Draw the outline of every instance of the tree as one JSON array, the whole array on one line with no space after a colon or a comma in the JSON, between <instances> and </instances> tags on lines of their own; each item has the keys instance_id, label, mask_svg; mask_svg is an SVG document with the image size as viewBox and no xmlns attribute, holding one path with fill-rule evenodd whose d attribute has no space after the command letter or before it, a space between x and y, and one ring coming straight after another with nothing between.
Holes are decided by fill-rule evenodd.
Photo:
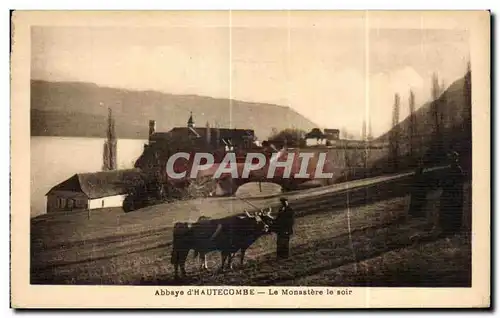
<instances>
[{"instance_id":1,"label":"tree","mask_svg":"<svg viewBox=\"0 0 500 318\"><path fill-rule=\"evenodd\" d=\"M271 132L271 136L275 136L280 132L274 127L272 127Z\"/></svg>"},{"instance_id":2,"label":"tree","mask_svg":"<svg viewBox=\"0 0 500 318\"><path fill-rule=\"evenodd\" d=\"M368 133L368 140L373 140L373 133L372 129L371 118L369 118Z\"/></svg>"},{"instance_id":3,"label":"tree","mask_svg":"<svg viewBox=\"0 0 500 318\"><path fill-rule=\"evenodd\" d=\"M444 93L446 89L446 85L444 81L445 80L441 80L441 82L439 92L440 95Z\"/></svg>"},{"instance_id":4,"label":"tree","mask_svg":"<svg viewBox=\"0 0 500 318\"><path fill-rule=\"evenodd\" d=\"M365 141L367 140L367 124L365 119L364 118L362 125L362 140Z\"/></svg>"},{"instance_id":5,"label":"tree","mask_svg":"<svg viewBox=\"0 0 500 318\"><path fill-rule=\"evenodd\" d=\"M347 136L348 138L348 133L346 128L344 127L343 126L340 130L339 134L341 139L348 139Z\"/></svg>"},{"instance_id":6,"label":"tree","mask_svg":"<svg viewBox=\"0 0 500 318\"><path fill-rule=\"evenodd\" d=\"M436 135L438 136L440 135L441 121L441 113L439 99L441 92L441 87L439 83L438 75L435 73L433 73L432 82L432 92L431 90L434 107L433 108L433 115L435 123Z\"/></svg>"},{"instance_id":7,"label":"tree","mask_svg":"<svg viewBox=\"0 0 500 318\"><path fill-rule=\"evenodd\" d=\"M117 168L117 142L115 130L115 123L114 119L112 115L112 109L108 108L107 135L107 139L104 144L103 155L103 171L116 170Z\"/></svg>"},{"instance_id":8,"label":"tree","mask_svg":"<svg viewBox=\"0 0 500 318\"><path fill-rule=\"evenodd\" d=\"M446 122L449 120L450 116L447 105L448 103L448 95L445 90L445 84L442 80L441 85L440 97L438 101L439 107L439 121L440 133L438 136L438 140L439 150L447 149L448 145L443 144L449 139L443 137L443 132L446 128Z\"/></svg>"},{"instance_id":9,"label":"tree","mask_svg":"<svg viewBox=\"0 0 500 318\"><path fill-rule=\"evenodd\" d=\"M305 140L304 138L306 134L304 130L298 129L288 128L278 132L274 132L268 139L268 141L274 144L279 147L287 146L296 147L300 147L305 145Z\"/></svg>"},{"instance_id":10,"label":"tree","mask_svg":"<svg viewBox=\"0 0 500 318\"><path fill-rule=\"evenodd\" d=\"M471 64L468 60L462 88L463 93L462 100L459 104L463 104L461 116L462 130L459 142L455 142L453 150L457 151L460 155L462 162L462 167L468 174L470 173L472 157L472 94L472 79Z\"/></svg>"},{"instance_id":11,"label":"tree","mask_svg":"<svg viewBox=\"0 0 500 318\"><path fill-rule=\"evenodd\" d=\"M471 107L472 109L471 90L471 66L470 61L468 61L467 66L467 70L464 79L464 86L463 90L464 94L464 100L465 104L464 111L465 112L464 117L465 128L467 136L469 139L472 133L471 128L472 118Z\"/></svg>"},{"instance_id":12,"label":"tree","mask_svg":"<svg viewBox=\"0 0 500 318\"><path fill-rule=\"evenodd\" d=\"M369 141L367 134L367 124L366 119L364 119L362 125L362 140L364 144L364 150L361 155L361 156L363 160L363 176L366 177L367 177L366 172L367 172L368 160L368 139ZM366 191L365 194L366 196Z\"/></svg>"},{"instance_id":13,"label":"tree","mask_svg":"<svg viewBox=\"0 0 500 318\"><path fill-rule=\"evenodd\" d=\"M355 133L350 132L346 132L346 139L350 140L354 140L356 138L354 134Z\"/></svg>"},{"instance_id":14,"label":"tree","mask_svg":"<svg viewBox=\"0 0 500 318\"><path fill-rule=\"evenodd\" d=\"M436 100L438 99L441 92L441 87L439 82L439 78L437 74L438 73L433 73L432 78L432 86L431 88L432 100Z\"/></svg>"},{"instance_id":15,"label":"tree","mask_svg":"<svg viewBox=\"0 0 500 318\"><path fill-rule=\"evenodd\" d=\"M433 156L437 157L441 157L442 142L441 129L442 120L441 107L441 102L439 99L441 92L441 87L439 83L438 75L435 73L433 73L432 80L432 85L431 92L433 101L432 102L432 114L434 119L435 133L435 152Z\"/></svg>"},{"instance_id":16,"label":"tree","mask_svg":"<svg viewBox=\"0 0 500 318\"><path fill-rule=\"evenodd\" d=\"M409 101L410 123L409 150L409 154L412 159L414 155L415 142L416 138L417 127L415 111L415 96L413 90L410 90Z\"/></svg>"},{"instance_id":17,"label":"tree","mask_svg":"<svg viewBox=\"0 0 500 318\"><path fill-rule=\"evenodd\" d=\"M392 126L390 142L390 163L393 169L397 170L398 166L399 146L399 139L400 135L399 132L399 128L400 102L400 96L396 92L394 100L394 104L392 118Z\"/></svg>"},{"instance_id":18,"label":"tree","mask_svg":"<svg viewBox=\"0 0 500 318\"><path fill-rule=\"evenodd\" d=\"M399 94L396 93L395 95L393 112L392 125L393 127L397 127L398 123L399 123L400 107L400 98Z\"/></svg>"},{"instance_id":19,"label":"tree","mask_svg":"<svg viewBox=\"0 0 500 318\"><path fill-rule=\"evenodd\" d=\"M305 135L306 138L314 138L318 140L323 139L326 137L324 135L319 128L313 128L310 132Z\"/></svg>"}]
</instances>

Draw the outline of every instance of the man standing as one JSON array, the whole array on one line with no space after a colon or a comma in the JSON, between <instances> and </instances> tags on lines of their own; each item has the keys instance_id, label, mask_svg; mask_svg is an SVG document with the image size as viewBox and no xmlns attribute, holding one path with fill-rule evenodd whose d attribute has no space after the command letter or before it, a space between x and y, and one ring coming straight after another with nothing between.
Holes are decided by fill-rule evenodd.
<instances>
[{"instance_id":1,"label":"man standing","mask_svg":"<svg viewBox=\"0 0 500 318\"><path fill-rule=\"evenodd\" d=\"M448 157L450 161L450 168L449 166L441 182L442 187L442 191L440 205L439 221L441 229L442 229L445 235L455 233L460 230L462 225L463 207L463 188L464 174L462 169L459 164L459 154L455 152L451 152Z\"/></svg>"},{"instance_id":2,"label":"man standing","mask_svg":"<svg viewBox=\"0 0 500 318\"><path fill-rule=\"evenodd\" d=\"M281 198L280 201L282 205L280 209L277 217L275 221L277 226L276 233L277 231L277 257L280 259L289 258L289 245L290 237L293 233L294 219L294 213L293 209L289 205L287 198Z\"/></svg>"}]
</instances>

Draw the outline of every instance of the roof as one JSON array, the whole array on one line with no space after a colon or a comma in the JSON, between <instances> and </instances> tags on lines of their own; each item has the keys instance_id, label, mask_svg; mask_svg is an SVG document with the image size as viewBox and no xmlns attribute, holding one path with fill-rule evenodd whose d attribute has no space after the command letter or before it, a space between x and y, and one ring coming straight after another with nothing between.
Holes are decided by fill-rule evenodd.
<instances>
[{"instance_id":1,"label":"roof","mask_svg":"<svg viewBox=\"0 0 500 318\"><path fill-rule=\"evenodd\" d=\"M305 138L307 139L311 138L316 139L323 139L327 136L318 128L313 128L311 131L305 134Z\"/></svg>"},{"instance_id":2,"label":"roof","mask_svg":"<svg viewBox=\"0 0 500 318\"><path fill-rule=\"evenodd\" d=\"M154 132L149 138L149 140L160 140L168 138L170 136L169 132Z\"/></svg>"},{"instance_id":3,"label":"roof","mask_svg":"<svg viewBox=\"0 0 500 318\"><path fill-rule=\"evenodd\" d=\"M207 132L207 127L175 127L168 132L156 132L149 137L150 141L155 141L164 140L177 135L193 135L202 138L206 138ZM247 138L254 138L255 136L254 130L250 129L240 129L220 128L216 128L210 127L211 138L216 138L218 129L219 138L224 139L231 139L235 140Z\"/></svg>"},{"instance_id":4,"label":"roof","mask_svg":"<svg viewBox=\"0 0 500 318\"><path fill-rule=\"evenodd\" d=\"M127 169L125 170L121 170L105 171L89 173L77 173L68 179L53 187L46 195L50 194L54 191L66 191L82 193L86 195L90 199L94 199L116 195L125 194L126 192L124 181L139 176L141 169Z\"/></svg>"},{"instance_id":5,"label":"roof","mask_svg":"<svg viewBox=\"0 0 500 318\"><path fill-rule=\"evenodd\" d=\"M324 131L326 134L331 133L338 133L341 131L338 129L324 129Z\"/></svg>"}]
</instances>

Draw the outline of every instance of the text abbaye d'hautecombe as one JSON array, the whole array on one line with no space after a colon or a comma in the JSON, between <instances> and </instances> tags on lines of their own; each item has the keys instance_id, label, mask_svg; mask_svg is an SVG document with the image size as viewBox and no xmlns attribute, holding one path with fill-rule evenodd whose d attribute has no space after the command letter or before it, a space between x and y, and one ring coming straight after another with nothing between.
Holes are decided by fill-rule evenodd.
<instances>
[{"instance_id":1,"label":"text abbaye d'hautecombe","mask_svg":"<svg viewBox=\"0 0 500 318\"><path fill-rule=\"evenodd\" d=\"M254 289L249 289L245 288L241 289L227 288L197 288L195 289L190 289L187 291L179 290L157 289L155 292L155 296L169 296L173 297L186 296L236 296L244 295L243 296L263 295L278 296L278 295L285 296L313 296L334 295L343 296L352 294L352 290L348 289L317 289L313 288L299 289L278 289L268 288L267 291L257 291Z\"/></svg>"}]
</instances>

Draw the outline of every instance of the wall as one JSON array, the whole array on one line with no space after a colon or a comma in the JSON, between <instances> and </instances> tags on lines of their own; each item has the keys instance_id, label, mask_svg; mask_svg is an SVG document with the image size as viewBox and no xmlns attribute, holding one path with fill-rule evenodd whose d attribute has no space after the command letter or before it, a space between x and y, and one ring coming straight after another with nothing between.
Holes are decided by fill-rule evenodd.
<instances>
[{"instance_id":1,"label":"wall","mask_svg":"<svg viewBox=\"0 0 500 318\"><path fill-rule=\"evenodd\" d=\"M117 196L113 196L96 199L89 200L89 209L96 209L114 207L122 207L123 202L126 196L127 195L115 195Z\"/></svg>"},{"instance_id":2,"label":"wall","mask_svg":"<svg viewBox=\"0 0 500 318\"><path fill-rule=\"evenodd\" d=\"M81 210L87 208L87 197L82 193L78 193L66 191L56 191L47 196L47 213L76 210Z\"/></svg>"},{"instance_id":3,"label":"wall","mask_svg":"<svg viewBox=\"0 0 500 318\"><path fill-rule=\"evenodd\" d=\"M317 140L316 138L307 138L306 140L306 144L307 146L324 145L326 144L326 139L321 139Z\"/></svg>"}]
</instances>

